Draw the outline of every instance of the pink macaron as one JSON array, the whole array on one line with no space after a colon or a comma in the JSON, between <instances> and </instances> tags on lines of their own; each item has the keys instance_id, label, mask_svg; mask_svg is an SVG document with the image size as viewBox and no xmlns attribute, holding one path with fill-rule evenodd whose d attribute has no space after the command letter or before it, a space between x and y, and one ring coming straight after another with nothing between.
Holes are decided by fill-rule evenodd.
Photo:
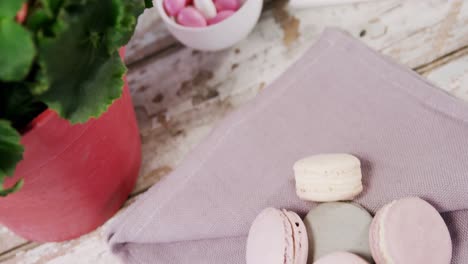
<instances>
[{"instance_id":1,"label":"pink macaron","mask_svg":"<svg viewBox=\"0 0 468 264\"><path fill-rule=\"evenodd\" d=\"M369 264L369 263L360 257L354 254L346 252L336 252L327 255L321 258L314 263L315 264Z\"/></svg>"},{"instance_id":2,"label":"pink macaron","mask_svg":"<svg viewBox=\"0 0 468 264\"><path fill-rule=\"evenodd\" d=\"M388 204L378 211L370 227L370 244L373 257L378 264L407 264L405 263L420 264L434 263L441 264L450 264L452 256L452 243L449 231L443 219L436 209L428 203L420 198L412 197L398 200Z\"/></svg>"},{"instance_id":3,"label":"pink macaron","mask_svg":"<svg viewBox=\"0 0 468 264\"><path fill-rule=\"evenodd\" d=\"M284 210L280 210L272 208L267 208L260 213L254 221L250 229L247 243L246 264L306 264L308 253L308 240L305 226L301 219L296 213Z\"/></svg>"}]
</instances>

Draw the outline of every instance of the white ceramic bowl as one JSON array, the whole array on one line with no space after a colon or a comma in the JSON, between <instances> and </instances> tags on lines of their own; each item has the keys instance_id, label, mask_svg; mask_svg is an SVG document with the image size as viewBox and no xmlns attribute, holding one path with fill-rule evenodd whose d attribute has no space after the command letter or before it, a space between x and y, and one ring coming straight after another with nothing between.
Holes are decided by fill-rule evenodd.
<instances>
[{"instance_id":1,"label":"white ceramic bowl","mask_svg":"<svg viewBox=\"0 0 468 264\"><path fill-rule=\"evenodd\" d=\"M260 16L263 5L263 0L246 0L240 9L227 19L217 24L202 28L192 28L179 25L168 16L165 11L163 5L163 0L154 0L156 6L164 22L167 26L172 35L185 45L198 50L213 51L225 49L234 45L246 37L252 31Z\"/></svg>"}]
</instances>

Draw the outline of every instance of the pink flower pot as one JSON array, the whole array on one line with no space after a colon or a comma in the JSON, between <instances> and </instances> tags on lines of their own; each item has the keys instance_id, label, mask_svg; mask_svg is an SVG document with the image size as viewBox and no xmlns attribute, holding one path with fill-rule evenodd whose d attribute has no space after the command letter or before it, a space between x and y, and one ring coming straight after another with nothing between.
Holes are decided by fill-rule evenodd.
<instances>
[{"instance_id":1,"label":"pink flower pot","mask_svg":"<svg viewBox=\"0 0 468 264\"><path fill-rule=\"evenodd\" d=\"M8 179L6 183L10 186L19 179L24 179L24 185L21 190L5 198L0 198L0 222L22 237L36 241L59 241L71 239L94 230L115 214L126 200L135 185L141 162L141 145L134 110L126 81L122 96L111 105L107 112L97 119L92 119L86 123L72 126L69 122L61 118L53 111L47 110L32 121L30 129L22 135L21 143L25 146L24 158L17 167L14 177Z\"/></svg>"}]
</instances>

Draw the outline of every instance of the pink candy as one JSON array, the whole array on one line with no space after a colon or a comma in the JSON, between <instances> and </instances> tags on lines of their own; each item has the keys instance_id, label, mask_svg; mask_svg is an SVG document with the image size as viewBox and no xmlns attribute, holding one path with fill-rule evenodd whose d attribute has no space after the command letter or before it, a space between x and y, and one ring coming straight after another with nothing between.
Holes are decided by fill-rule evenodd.
<instances>
[{"instance_id":1,"label":"pink candy","mask_svg":"<svg viewBox=\"0 0 468 264\"><path fill-rule=\"evenodd\" d=\"M207 26L207 22L203 15L195 8L190 6L188 6L181 10L177 16L177 23L184 26L191 27L205 27Z\"/></svg>"},{"instance_id":2,"label":"pink candy","mask_svg":"<svg viewBox=\"0 0 468 264\"><path fill-rule=\"evenodd\" d=\"M235 13L236 12L229 10L225 10L227 11L222 11L217 14L216 17L212 18L213 19L208 20L208 25L211 25L216 24L226 19Z\"/></svg>"},{"instance_id":3,"label":"pink candy","mask_svg":"<svg viewBox=\"0 0 468 264\"><path fill-rule=\"evenodd\" d=\"M241 7L243 0L170 0L162 0L164 8L169 17L173 17L178 24L188 27L204 27L219 23L232 15Z\"/></svg>"},{"instance_id":4,"label":"pink candy","mask_svg":"<svg viewBox=\"0 0 468 264\"><path fill-rule=\"evenodd\" d=\"M229 10L233 11L237 11L240 8L241 4L240 0L215 0L215 4L217 9L219 12Z\"/></svg>"},{"instance_id":5,"label":"pink candy","mask_svg":"<svg viewBox=\"0 0 468 264\"><path fill-rule=\"evenodd\" d=\"M189 0L164 0L163 5L164 3L164 7L169 16L177 16L180 11L185 7L188 5Z\"/></svg>"}]
</instances>

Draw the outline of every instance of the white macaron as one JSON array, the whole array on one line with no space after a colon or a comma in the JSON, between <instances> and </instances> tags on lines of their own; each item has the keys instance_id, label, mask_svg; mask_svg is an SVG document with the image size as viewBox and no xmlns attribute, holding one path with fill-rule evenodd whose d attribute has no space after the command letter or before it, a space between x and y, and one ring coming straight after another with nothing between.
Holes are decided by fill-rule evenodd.
<instances>
[{"instance_id":1,"label":"white macaron","mask_svg":"<svg viewBox=\"0 0 468 264\"><path fill-rule=\"evenodd\" d=\"M349 154L322 154L308 157L297 161L294 165L294 170L296 182L296 188L297 194L301 199L310 201L323 202L351 200L363 191L361 167L359 159Z\"/></svg>"}]
</instances>

